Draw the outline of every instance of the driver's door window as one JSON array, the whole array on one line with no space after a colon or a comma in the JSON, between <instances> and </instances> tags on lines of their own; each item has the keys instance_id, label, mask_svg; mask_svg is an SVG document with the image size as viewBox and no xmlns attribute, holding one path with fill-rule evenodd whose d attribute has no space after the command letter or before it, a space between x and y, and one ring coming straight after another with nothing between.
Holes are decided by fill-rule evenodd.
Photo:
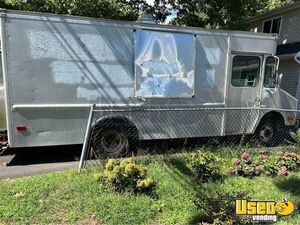
<instances>
[{"instance_id":1,"label":"driver's door window","mask_svg":"<svg viewBox=\"0 0 300 225\"><path fill-rule=\"evenodd\" d=\"M266 60L265 67L264 82L264 86L267 88L274 88L276 87L277 79L277 60L273 57L268 57Z\"/></svg>"}]
</instances>

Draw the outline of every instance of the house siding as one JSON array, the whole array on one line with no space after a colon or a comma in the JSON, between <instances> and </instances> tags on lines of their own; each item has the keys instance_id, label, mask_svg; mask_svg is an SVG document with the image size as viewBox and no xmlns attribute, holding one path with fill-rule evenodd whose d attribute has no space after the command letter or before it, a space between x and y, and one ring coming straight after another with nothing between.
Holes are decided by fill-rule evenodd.
<instances>
[{"instance_id":1,"label":"house siding","mask_svg":"<svg viewBox=\"0 0 300 225\"><path fill-rule=\"evenodd\" d=\"M298 110L300 110L300 68L300 64L297 64L292 55L293 54L298 51L300 43L300 10L298 3L295 8L287 11L279 11L275 13L268 15L262 16L251 21L250 28L253 29L257 28L257 32L263 32L263 23L268 20L277 18L282 17L281 27L279 36L277 42L278 46L277 53L279 53L280 60L279 73L283 75L280 87L287 92L298 99ZM297 114L297 118L300 119L300 111ZM286 55L291 55L289 57Z\"/></svg>"},{"instance_id":2,"label":"house siding","mask_svg":"<svg viewBox=\"0 0 300 225\"><path fill-rule=\"evenodd\" d=\"M281 29L279 36L279 38L277 41L278 45L285 44L283 43L288 43L299 42L300 40L300 9L296 8L295 10L287 11L289 12L280 13L255 21L250 24L250 28L252 29L257 28L257 32L262 32L263 28L263 22L267 20L268 20L282 16L282 20Z\"/></svg>"},{"instance_id":3,"label":"house siding","mask_svg":"<svg viewBox=\"0 0 300 225\"><path fill-rule=\"evenodd\" d=\"M299 110L297 113L297 119L300 120L300 85L298 85L300 82L300 65L295 62L293 58L292 58L288 60L281 60L280 62L279 73L282 73L283 75L280 87L281 88L298 99L298 104L297 109Z\"/></svg>"},{"instance_id":4,"label":"house siding","mask_svg":"<svg viewBox=\"0 0 300 225\"><path fill-rule=\"evenodd\" d=\"M290 12L283 15L282 22L281 32L279 37L278 42L280 44L284 44L284 40L286 40L286 43L291 43L300 41L300 9L296 9L298 10L290 11Z\"/></svg>"},{"instance_id":5,"label":"house siding","mask_svg":"<svg viewBox=\"0 0 300 225\"><path fill-rule=\"evenodd\" d=\"M282 60L280 61L279 74L283 74L283 75L280 87L295 97L300 98L300 89L298 88L299 76L300 65L299 65L292 59L288 59L290 60Z\"/></svg>"}]
</instances>

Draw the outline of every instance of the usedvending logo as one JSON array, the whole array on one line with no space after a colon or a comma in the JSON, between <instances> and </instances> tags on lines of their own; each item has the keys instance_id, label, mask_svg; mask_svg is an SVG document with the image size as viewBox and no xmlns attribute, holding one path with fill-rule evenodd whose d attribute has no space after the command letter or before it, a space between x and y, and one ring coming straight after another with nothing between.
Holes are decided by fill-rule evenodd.
<instances>
[{"instance_id":1,"label":"usedvending logo","mask_svg":"<svg viewBox=\"0 0 300 225\"><path fill-rule=\"evenodd\" d=\"M235 204L236 210L236 214L242 216L247 216L251 217L252 221L255 222L275 222L278 220L278 216L288 216L292 214L295 210L295 206L293 202L289 201L286 199L282 199L282 201L258 201L243 199L236 199Z\"/></svg>"}]
</instances>

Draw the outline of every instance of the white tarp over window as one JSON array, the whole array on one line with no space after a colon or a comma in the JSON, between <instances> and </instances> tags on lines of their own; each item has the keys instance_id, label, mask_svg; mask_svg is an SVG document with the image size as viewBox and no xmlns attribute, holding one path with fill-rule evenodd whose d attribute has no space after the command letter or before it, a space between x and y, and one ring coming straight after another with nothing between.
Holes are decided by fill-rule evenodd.
<instances>
[{"instance_id":1,"label":"white tarp over window","mask_svg":"<svg viewBox=\"0 0 300 225\"><path fill-rule=\"evenodd\" d=\"M141 30L135 31L135 62L136 84L135 96L146 97L162 97L179 98L192 97L194 94L195 58L195 39L193 34L172 33L151 31Z\"/></svg>"}]
</instances>

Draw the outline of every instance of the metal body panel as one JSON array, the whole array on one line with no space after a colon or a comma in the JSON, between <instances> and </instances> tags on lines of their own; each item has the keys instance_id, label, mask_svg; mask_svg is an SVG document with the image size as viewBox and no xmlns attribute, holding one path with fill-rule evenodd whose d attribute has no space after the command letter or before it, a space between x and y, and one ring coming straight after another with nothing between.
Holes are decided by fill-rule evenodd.
<instances>
[{"instance_id":1,"label":"metal body panel","mask_svg":"<svg viewBox=\"0 0 300 225\"><path fill-rule=\"evenodd\" d=\"M53 22L49 21L42 21L36 17L25 19L7 15L5 26L8 53L7 58L8 79L9 107L19 104L88 104L92 103L105 104L129 104L134 93L134 75L132 62L133 56L133 30L116 25L96 24L85 24L69 23L62 20ZM63 108L56 110L44 110L39 108L31 111L13 111L10 107L10 139L9 143L11 147L41 146L82 143L88 113L86 109L68 111ZM28 132L24 133L16 132L16 124L23 124L28 126Z\"/></svg>"},{"instance_id":2,"label":"metal body panel","mask_svg":"<svg viewBox=\"0 0 300 225\"><path fill-rule=\"evenodd\" d=\"M12 143L12 136L10 126L11 126L10 121L11 117L12 117L9 106L10 99L8 85L8 81L9 79L7 75L8 74L7 61L7 45L6 47L7 42L6 41L7 39L5 30L6 28L5 22L6 18L6 13L0 12L0 29L1 33L0 37L1 43L1 57L3 81L4 95L5 115L6 127L7 133L7 137L8 143Z\"/></svg>"},{"instance_id":3,"label":"metal body panel","mask_svg":"<svg viewBox=\"0 0 300 225\"><path fill-rule=\"evenodd\" d=\"M196 73L196 96L200 98L202 103L220 103L225 104L225 93L227 74L227 62L226 64L227 57L227 53L229 48L228 43L228 36L201 35L197 36Z\"/></svg>"},{"instance_id":4,"label":"metal body panel","mask_svg":"<svg viewBox=\"0 0 300 225\"><path fill-rule=\"evenodd\" d=\"M221 136L227 134L250 132L240 128L228 130L227 123L238 116L229 111L228 98L237 98L236 94L230 94L228 87L231 63L230 55L232 51L245 52L260 52L264 54L275 54L276 38L269 35L259 35L243 32L215 31L191 28L179 28L175 27L102 20L34 13L7 11L7 15L1 15L2 27L2 42L5 46L4 68L5 74L8 130L10 146L17 147L74 144L82 143L91 103L96 104L99 118L106 116L125 116L137 126L140 139L172 138L210 136ZM168 51L164 57L157 57L161 67L158 73L173 72L174 66L166 67L164 61L170 65L178 59L182 66L184 81L189 87L184 95L178 89L173 95L169 92L149 98L145 95L140 96L135 80L143 76L136 67L141 67L147 54L142 53L143 49L156 48L155 44L147 46L148 40L138 48L135 48L135 34L141 30L147 34L160 34L154 38L161 37L161 33L174 39L173 48L180 49L176 41L178 37L186 38L184 47L188 49L183 59L165 46L160 45L160 50ZM17 132L15 128L19 123L28 126L28 131L24 133ZM237 108L246 107L242 101L233 105ZM255 44L262 41L263 45ZM144 66L152 68L150 64Z\"/></svg>"},{"instance_id":5,"label":"metal body panel","mask_svg":"<svg viewBox=\"0 0 300 225\"><path fill-rule=\"evenodd\" d=\"M266 107L276 109L293 109L296 111L292 112L283 112L285 111L280 112L284 118L286 126L287 125L294 125L293 123L295 122L297 111L298 102L297 98L294 97L282 89L278 88L272 88L272 89L264 87L262 91L261 102L261 107ZM289 119L290 115L293 119L291 122Z\"/></svg>"},{"instance_id":6,"label":"metal body panel","mask_svg":"<svg viewBox=\"0 0 300 225\"><path fill-rule=\"evenodd\" d=\"M260 39L259 42L256 38L246 37L233 37L231 38L232 44L232 51L245 52L252 53L252 52L256 53L269 54L275 54L276 52L277 45L276 42L272 41L269 41L265 39Z\"/></svg>"},{"instance_id":7,"label":"metal body panel","mask_svg":"<svg viewBox=\"0 0 300 225\"><path fill-rule=\"evenodd\" d=\"M203 107L199 108L193 107L189 108L185 107L175 108L163 106L161 107L154 107L132 108L129 110L125 108L121 111L117 110L101 109L94 115L100 118L102 117L119 116L128 118L137 128L140 139L161 139L176 138L199 137L222 136L222 129L221 122L224 115L224 111L222 106L216 107L213 109L210 107Z\"/></svg>"},{"instance_id":8,"label":"metal body panel","mask_svg":"<svg viewBox=\"0 0 300 225\"><path fill-rule=\"evenodd\" d=\"M100 26L89 25L85 26L60 22L29 21L12 18L8 18L7 34L11 37L8 42L7 47L9 50L9 73L8 75L12 81L9 88L14 104L38 103L43 104L71 103L75 104L84 103L129 103L129 97L133 96L134 76L132 62L133 54L132 47L133 31L128 29L117 26Z\"/></svg>"},{"instance_id":9,"label":"metal body panel","mask_svg":"<svg viewBox=\"0 0 300 225\"><path fill-rule=\"evenodd\" d=\"M89 108L73 109L64 109L60 110L50 109L42 109L31 111L22 111L14 112L13 117L13 121L17 121L18 124L23 124L27 125L28 131L19 133L16 129L12 129L13 141L12 147L27 146L49 146L57 144L55 143L64 144L74 144L83 143L83 139L85 131L88 116L89 112Z\"/></svg>"},{"instance_id":10,"label":"metal body panel","mask_svg":"<svg viewBox=\"0 0 300 225\"><path fill-rule=\"evenodd\" d=\"M0 130L5 130L6 128L6 120L5 103L5 95L4 91L5 91L3 79L2 61L2 55L0 51Z\"/></svg>"}]
</instances>

